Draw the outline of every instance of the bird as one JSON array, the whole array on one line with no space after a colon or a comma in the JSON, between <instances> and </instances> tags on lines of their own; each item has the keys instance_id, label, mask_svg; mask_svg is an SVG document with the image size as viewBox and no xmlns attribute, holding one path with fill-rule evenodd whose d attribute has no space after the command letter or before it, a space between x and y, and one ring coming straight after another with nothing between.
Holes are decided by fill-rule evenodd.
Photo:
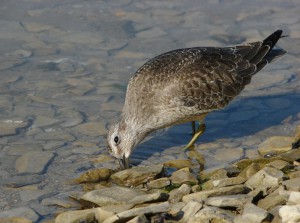
<instances>
[{"instance_id":1,"label":"bird","mask_svg":"<svg viewBox=\"0 0 300 223\"><path fill-rule=\"evenodd\" d=\"M282 30L277 30L262 41L258 41L229 47L197 47L177 49L159 55L151 59L139 68L129 81L126 92L125 101L119 121L110 127L107 138L109 153L119 161L120 169L125 169L129 168L129 158L136 147L147 136L154 131L182 123L192 122L193 136L184 149L189 149L195 142L200 135L202 135L206 128L204 121L206 115L212 112L223 108L237 96L251 80L253 76L268 64L274 61L285 54L285 50L279 48L273 49L278 40L283 37ZM200 123L196 129L196 122Z\"/></svg>"}]
</instances>

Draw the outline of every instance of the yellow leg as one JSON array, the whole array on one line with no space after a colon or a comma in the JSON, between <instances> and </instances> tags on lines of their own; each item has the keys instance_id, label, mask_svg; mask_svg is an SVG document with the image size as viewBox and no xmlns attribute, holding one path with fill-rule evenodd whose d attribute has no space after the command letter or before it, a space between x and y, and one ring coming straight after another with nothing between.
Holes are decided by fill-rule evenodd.
<instances>
[{"instance_id":1,"label":"yellow leg","mask_svg":"<svg viewBox=\"0 0 300 223\"><path fill-rule=\"evenodd\" d=\"M194 145L195 141L203 134L206 128L205 124L203 123L199 123L199 125L197 129L194 133L194 134L192 138L189 142L184 148L184 150L186 150L190 148L190 147ZM192 122L193 132L194 130L195 122Z\"/></svg>"}]
</instances>

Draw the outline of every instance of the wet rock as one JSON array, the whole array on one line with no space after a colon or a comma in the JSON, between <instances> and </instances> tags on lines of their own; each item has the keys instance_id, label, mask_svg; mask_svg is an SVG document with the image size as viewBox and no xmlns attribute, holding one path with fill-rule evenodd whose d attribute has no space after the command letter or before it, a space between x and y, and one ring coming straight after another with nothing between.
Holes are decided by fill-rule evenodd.
<instances>
[{"instance_id":1,"label":"wet rock","mask_svg":"<svg viewBox=\"0 0 300 223\"><path fill-rule=\"evenodd\" d=\"M137 205L140 204L149 203L160 202L168 200L169 196L168 194L164 193L156 192L158 193L147 194L143 195L139 195L135 197L128 201L129 204Z\"/></svg>"},{"instance_id":2,"label":"wet rock","mask_svg":"<svg viewBox=\"0 0 300 223\"><path fill-rule=\"evenodd\" d=\"M149 188L156 189L163 188L170 185L171 183L170 179L165 177L157 179L154 180L151 180L151 181L147 183L147 185Z\"/></svg>"},{"instance_id":3,"label":"wet rock","mask_svg":"<svg viewBox=\"0 0 300 223\"><path fill-rule=\"evenodd\" d=\"M235 195L231 195L212 197L208 198L205 202L205 204L212 206L219 207L233 207L237 208L242 209L247 202L251 202L252 199L253 198L248 195L244 194L239 194Z\"/></svg>"},{"instance_id":4,"label":"wet rock","mask_svg":"<svg viewBox=\"0 0 300 223\"><path fill-rule=\"evenodd\" d=\"M168 202L162 202L164 203L152 204L146 206L130 209L130 210L119 213L118 214L106 219L103 223L111 223L122 222L127 221L137 216L144 215L152 215L158 213L168 212L170 210L170 206Z\"/></svg>"},{"instance_id":5,"label":"wet rock","mask_svg":"<svg viewBox=\"0 0 300 223\"><path fill-rule=\"evenodd\" d=\"M198 181L192 173L191 173L189 168L183 168L181 169L176 171L172 174L170 178L173 185L174 184L180 184L180 185L185 183L192 184L197 184L198 182Z\"/></svg>"},{"instance_id":6,"label":"wet rock","mask_svg":"<svg viewBox=\"0 0 300 223\"><path fill-rule=\"evenodd\" d=\"M47 165L53 157L55 155L51 152L45 151L31 151L25 153L16 160L15 165L15 169L20 173L42 173L45 169Z\"/></svg>"},{"instance_id":7,"label":"wet rock","mask_svg":"<svg viewBox=\"0 0 300 223\"><path fill-rule=\"evenodd\" d=\"M55 220L55 223L74 223L87 221L93 221L95 217L95 212L96 208L94 209L79 210L73 211L67 211L63 213L58 215Z\"/></svg>"},{"instance_id":8,"label":"wet rock","mask_svg":"<svg viewBox=\"0 0 300 223\"><path fill-rule=\"evenodd\" d=\"M216 180L210 180L204 183L202 187L203 187L204 190L210 189L218 187L223 187L235 185L241 184L245 182L246 180L247 179L239 176L237 177L227 178Z\"/></svg>"},{"instance_id":9,"label":"wet rock","mask_svg":"<svg viewBox=\"0 0 300 223\"><path fill-rule=\"evenodd\" d=\"M0 120L0 137L2 136L6 136L13 135L17 134L17 130L21 128L25 128L28 124L28 122L18 119L8 119L6 120Z\"/></svg>"},{"instance_id":10,"label":"wet rock","mask_svg":"<svg viewBox=\"0 0 300 223\"><path fill-rule=\"evenodd\" d=\"M235 148L225 148L217 149L215 155L215 159L218 160L225 162L230 162L241 159L244 155L244 151L242 147L239 147ZM239 113L240 115L240 112Z\"/></svg>"},{"instance_id":11,"label":"wet rock","mask_svg":"<svg viewBox=\"0 0 300 223\"><path fill-rule=\"evenodd\" d=\"M167 167L173 168L180 169L187 167L191 167L192 165L192 164L191 160L187 159L177 159L175 160L171 160L164 162L164 166Z\"/></svg>"},{"instance_id":12,"label":"wet rock","mask_svg":"<svg viewBox=\"0 0 300 223\"><path fill-rule=\"evenodd\" d=\"M34 138L37 140L43 140L47 141L52 140L60 140L66 142L70 142L75 140L75 137L67 132L59 129L49 128L45 130L46 131L35 135Z\"/></svg>"},{"instance_id":13,"label":"wet rock","mask_svg":"<svg viewBox=\"0 0 300 223\"><path fill-rule=\"evenodd\" d=\"M176 203L180 201L181 201L182 197L189 194L191 191L191 187L189 185L185 184L181 185L179 188L172 190L169 194L170 196L168 201L171 203Z\"/></svg>"},{"instance_id":14,"label":"wet rock","mask_svg":"<svg viewBox=\"0 0 300 223\"><path fill-rule=\"evenodd\" d=\"M103 168L99 169L96 169L90 170L80 175L78 178L74 179L74 182L77 183L94 183L98 182L105 181L109 178L113 171L109 169Z\"/></svg>"},{"instance_id":15,"label":"wet rock","mask_svg":"<svg viewBox=\"0 0 300 223\"><path fill-rule=\"evenodd\" d=\"M258 149L259 153L263 156L264 156L267 154L274 154L272 155L283 153L288 151L292 149L292 144L294 141L294 137L280 136L274 136L267 139L260 144L259 143Z\"/></svg>"},{"instance_id":16,"label":"wet rock","mask_svg":"<svg viewBox=\"0 0 300 223\"><path fill-rule=\"evenodd\" d=\"M181 212L181 216L179 216L181 222L188 222L192 219L193 219L195 215L203 206L201 203L193 201L190 201L182 208Z\"/></svg>"},{"instance_id":17,"label":"wet rock","mask_svg":"<svg viewBox=\"0 0 300 223\"><path fill-rule=\"evenodd\" d=\"M257 205L258 207L263 209L267 211L275 207L275 206L282 205L286 203L286 200L284 196L280 195L273 195L272 197L272 194L268 196L260 200L259 200Z\"/></svg>"},{"instance_id":18,"label":"wet rock","mask_svg":"<svg viewBox=\"0 0 300 223\"><path fill-rule=\"evenodd\" d=\"M154 179L162 173L163 169L163 165L159 164L151 166L138 166L115 173L111 176L112 181L119 185L132 186L136 186L150 180Z\"/></svg>"},{"instance_id":19,"label":"wet rock","mask_svg":"<svg viewBox=\"0 0 300 223\"><path fill-rule=\"evenodd\" d=\"M300 219L300 205L294 205L288 206L290 205L285 205L279 209L279 214L282 220L282 223L298 223Z\"/></svg>"},{"instance_id":20,"label":"wet rock","mask_svg":"<svg viewBox=\"0 0 300 223\"><path fill-rule=\"evenodd\" d=\"M269 167L265 167L252 176L245 182L245 186L246 186L249 188L254 189L260 187L273 187L279 185L280 182L282 182L283 174L281 171L274 168Z\"/></svg>"},{"instance_id":21,"label":"wet rock","mask_svg":"<svg viewBox=\"0 0 300 223\"><path fill-rule=\"evenodd\" d=\"M253 163L251 164L242 171L239 175L240 177L248 179L250 177L259 171L262 167L262 166L257 163Z\"/></svg>"},{"instance_id":22,"label":"wet rock","mask_svg":"<svg viewBox=\"0 0 300 223\"><path fill-rule=\"evenodd\" d=\"M13 217L11 218L0 218L0 223L33 223L32 221L26 218L20 217Z\"/></svg>"},{"instance_id":23,"label":"wet rock","mask_svg":"<svg viewBox=\"0 0 300 223\"><path fill-rule=\"evenodd\" d=\"M89 122L77 126L71 129L77 133L86 135L96 137L96 136L100 136L106 134L107 132L106 128L104 128L104 124L100 122Z\"/></svg>"},{"instance_id":24,"label":"wet rock","mask_svg":"<svg viewBox=\"0 0 300 223\"><path fill-rule=\"evenodd\" d=\"M48 25L34 22L21 22L22 27L23 27L27 30L25 31L37 33L46 31L51 29L54 28Z\"/></svg>"},{"instance_id":25,"label":"wet rock","mask_svg":"<svg viewBox=\"0 0 300 223\"><path fill-rule=\"evenodd\" d=\"M283 181L282 185L283 184L285 187L286 185L287 190L298 191L300 190L300 177L298 178L294 178L289 180Z\"/></svg>"},{"instance_id":26,"label":"wet rock","mask_svg":"<svg viewBox=\"0 0 300 223\"><path fill-rule=\"evenodd\" d=\"M42 200L41 203L44 206L57 206L65 208L75 208L73 207L79 208L79 206L78 202L72 201L74 200L60 198L50 197Z\"/></svg>"},{"instance_id":27,"label":"wet rock","mask_svg":"<svg viewBox=\"0 0 300 223\"><path fill-rule=\"evenodd\" d=\"M265 158L249 159L243 159L234 164L234 166L241 170L243 170L249 166L254 163L258 164L262 167L266 164L267 164L273 161L279 159L276 157L272 157L270 158Z\"/></svg>"},{"instance_id":28,"label":"wet rock","mask_svg":"<svg viewBox=\"0 0 300 223\"><path fill-rule=\"evenodd\" d=\"M56 194L58 192L52 192L48 190L36 190L30 189L32 190L25 190L27 189L19 191L20 199L25 202L27 202L33 200L38 200L43 198L44 197Z\"/></svg>"},{"instance_id":29,"label":"wet rock","mask_svg":"<svg viewBox=\"0 0 300 223\"><path fill-rule=\"evenodd\" d=\"M38 184L42 182L45 178L46 177L34 174L26 174L28 175L16 176L10 177L6 179L2 179L0 182L0 185L4 185L7 187L17 188L34 184Z\"/></svg>"},{"instance_id":30,"label":"wet rock","mask_svg":"<svg viewBox=\"0 0 300 223\"><path fill-rule=\"evenodd\" d=\"M39 215L32 209L28 207L20 207L16 208L12 208L12 209L0 212L0 220L1 218L5 218L20 217L25 218L32 221L32 222L36 222L39 218Z\"/></svg>"},{"instance_id":31,"label":"wet rock","mask_svg":"<svg viewBox=\"0 0 300 223\"><path fill-rule=\"evenodd\" d=\"M245 206L242 214L237 216L234 220L235 223L259 223L266 219L268 215L268 212L263 209L260 208L249 202Z\"/></svg>"},{"instance_id":32,"label":"wet rock","mask_svg":"<svg viewBox=\"0 0 300 223\"><path fill-rule=\"evenodd\" d=\"M202 191L194 193L187 195L186 195L181 199L185 202L188 202L192 200L200 202L209 197L221 196L226 195L243 194L247 192L247 190L245 186L243 185L235 185L233 186L225 187L213 189L212 190Z\"/></svg>"},{"instance_id":33,"label":"wet rock","mask_svg":"<svg viewBox=\"0 0 300 223\"><path fill-rule=\"evenodd\" d=\"M146 194L138 189L116 186L114 187L113 187L101 189L91 191L81 196L82 200L91 202L100 206L104 206L115 205L124 204L128 203L128 201L140 195Z\"/></svg>"},{"instance_id":34,"label":"wet rock","mask_svg":"<svg viewBox=\"0 0 300 223\"><path fill-rule=\"evenodd\" d=\"M231 213L222 209L215 207L205 207L196 213L193 219L192 219L188 222L194 223L213 222L232 223L234 219L234 215Z\"/></svg>"},{"instance_id":35,"label":"wet rock","mask_svg":"<svg viewBox=\"0 0 300 223\"><path fill-rule=\"evenodd\" d=\"M12 155L21 155L25 153L25 152L32 151L42 151L44 148L42 144L36 143L29 143L27 144L24 143L20 144L10 144L4 147L3 150L4 152L5 150L7 154Z\"/></svg>"}]
</instances>

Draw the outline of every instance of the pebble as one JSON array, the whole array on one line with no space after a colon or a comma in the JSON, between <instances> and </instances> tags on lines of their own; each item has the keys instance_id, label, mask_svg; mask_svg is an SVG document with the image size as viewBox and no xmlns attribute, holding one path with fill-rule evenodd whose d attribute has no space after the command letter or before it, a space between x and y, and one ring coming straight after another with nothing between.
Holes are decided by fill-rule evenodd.
<instances>
[{"instance_id":1,"label":"pebble","mask_svg":"<svg viewBox=\"0 0 300 223\"><path fill-rule=\"evenodd\" d=\"M274 155L286 152L292 149L292 143L294 142L294 138L293 137L283 136L274 136L267 139L260 144L258 146L258 150L261 155L264 156L267 154L272 154Z\"/></svg>"},{"instance_id":2,"label":"pebble","mask_svg":"<svg viewBox=\"0 0 300 223\"><path fill-rule=\"evenodd\" d=\"M20 173L36 173L36 174L44 172L48 164L54 156L55 155L51 152L45 151L30 151L25 153L16 160L15 165L15 169Z\"/></svg>"},{"instance_id":3,"label":"pebble","mask_svg":"<svg viewBox=\"0 0 300 223\"><path fill-rule=\"evenodd\" d=\"M39 215L32 209L28 207L20 207L16 208L12 208L12 209L0 212L0 219L3 218L21 217L33 221L31 222L35 222L39 219Z\"/></svg>"},{"instance_id":4,"label":"pebble","mask_svg":"<svg viewBox=\"0 0 300 223\"><path fill-rule=\"evenodd\" d=\"M60 125L63 127L71 127L76 126L83 122L83 117L81 113L75 110L67 108L60 108L62 109L58 109L58 117L62 122Z\"/></svg>"}]
</instances>

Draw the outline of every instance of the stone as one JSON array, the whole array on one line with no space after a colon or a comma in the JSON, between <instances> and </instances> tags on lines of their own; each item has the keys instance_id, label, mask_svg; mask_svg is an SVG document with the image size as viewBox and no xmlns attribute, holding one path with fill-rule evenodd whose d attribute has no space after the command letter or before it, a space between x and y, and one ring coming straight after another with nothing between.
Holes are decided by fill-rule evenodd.
<instances>
[{"instance_id":1,"label":"stone","mask_svg":"<svg viewBox=\"0 0 300 223\"><path fill-rule=\"evenodd\" d=\"M168 200L169 196L167 193L162 193L158 192L156 193L141 195L139 195L133 198L127 202L127 203L135 205L141 204L148 203L160 202Z\"/></svg>"},{"instance_id":2,"label":"stone","mask_svg":"<svg viewBox=\"0 0 300 223\"><path fill-rule=\"evenodd\" d=\"M18 129L24 128L27 127L28 123L28 122L18 119L7 119L5 120L0 120L0 137L2 136L6 136L13 135L17 134Z\"/></svg>"},{"instance_id":3,"label":"stone","mask_svg":"<svg viewBox=\"0 0 300 223\"><path fill-rule=\"evenodd\" d=\"M10 144L6 146L5 146L3 150L5 150L7 154L12 155L21 155L25 153L25 152L32 151L40 151L44 149L43 145L38 143L32 144L34 143L29 143L27 144L24 143L20 144Z\"/></svg>"},{"instance_id":4,"label":"stone","mask_svg":"<svg viewBox=\"0 0 300 223\"><path fill-rule=\"evenodd\" d=\"M166 32L160 28L159 27L156 27L146 30L141 31L136 34L138 38L153 38L161 36L166 34Z\"/></svg>"},{"instance_id":5,"label":"stone","mask_svg":"<svg viewBox=\"0 0 300 223\"><path fill-rule=\"evenodd\" d=\"M21 22L21 24L28 32L32 32L37 33L47 31L51 29L52 29L54 28L48 25L34 22Z\"/></svg>"},{"instance_id":6,"label":"stone","mask_svg":"<svg viewBox=\"0 0 300 223\"><path fill-rule=\"evenodd\" d=\"M102 208L97 208L94 210L95 218L96 220L97 218L97 221L101 223L102 222L106 219L112 216L116 213L114 209L112 209L109 211L110 210L105 210Z\"/></svg>"},{"instance_id":7,"label":"stone","mask_svg":"<svg viewBox=\"0 0 300 223\"><path fill-rule=\"evenodd\" d=\"M237 208L242 209L247 202L251 202L252 198L252 197L246 194L239 194L235 195L231 195L212 197L208 198L205 200L205 204L210 206L221 207L233 207Z\"/></svg>"},{"instance_id":8,"label":"stone","mask_svg":"<svg viewBox=\"0 0 300 223\"><path fill-rule=\"evenodd\" d=\"M216 170L215 170L211 172L206 173L205 171L202 171L200 174L201 179L206 179L217 180L221 179L228 178L227 173L228 172L224 169L218 169Z\"/></svg>"},{"instance_id":9,"label":"stone","mask_svg":"<svg viewBox=\"0 0 300 223\"><path fill-rule=\"evenodd\" d=\"M134 207L134 204L126 204L128 203L120 205L116 205L104 206L100 208L106 211L112 211L113 209L113 212L118 213L126 211Z\"/></svg>"},{"instance_id":10,"label":"stone","mask_svg":"<svg viewBox=\"0 0 300 223\"><path fill-rule=\"evenodd\" d=\"M234 164L234 167L236 167L241 170L243 170L249 166L250 165L254 163L255 163L261 166L262 167L264 167L266 163L267 164L273 161L279 159L276 157L273 157L269 158L262 158L250 159L246 158L248 159L243 159Z\"/></svg>"},{"instance_id":11,"label":"stone","mask_svg":"<svg viewBox=\"0 0 300 223\"><path fill-rule=\"evenodd\" d=\"M103 124L104 123L98 122L87 122L89 123L84 123L79 125L72 128L73 131L77 133L86 135L95 137L98 136L105 135L107 131L105 128L102 128Z\"/></svg>"},{"instance_id":12,"label":"stone","mask_svg":"<svg viewBox=\"0 0 300 223\"><path fill-rule=\"evenodd\" d=\"M63 127L71 127L76 126L83 122L83 117L81 113L75 110L67 108L62 108L57 110L58 115L57 113L58 118L63 122L60 125Z\"/></svg>"},{"instance_id":13,"label":"stone","mask_svg":"<svg viewBox=\"0 0 300 223\"><path fill-rule=\"evenodd\" d=\"M33 200L37 200L41 199L46 196L54 195L57 192L52 192L48 190L42 190L26 189L24 190L19 191L19 195L21 200L25 202L27 202Z\"/></svg>"},{"instance_id":14,"label":"stone","mask_svg":"<svg viewBox=\"0 0 300 223\"><path fill-rule=\"evenodd\" d=\"M182 216L179 216L180 221L183 222L188 222L192 219L193 219L195 215L203 206L201 203L193 201L190 201L182 208L181 213Z\"/></svg>"},{"instance_id":15,"label":"stone","mask_svg":"<svg viewBox=\"0 0 300 223\"><path fill-rule=\"evenodd\" d=\"M162 177L164 178L154 179L156 180L151 180L151 181L147 183L147 185L149 188L156 189L163 188L170 185L171 183L170 179L166 177Z\"/></svg>"},{"instance_id":16,"label":"stone","mask_svg":"<svg viewBox=\"0 0 300 223\"><path fill-rule=\"evenodd\" d=\"M174 159L176 160L171 160L164 162L164 166L167 167L173 168L180 169L187 167L191 167L192 165L192 164L191 160L187 159Z\"/></svg>"},{"instance_id":17,"label":"stone","mask_svg":"<svg viewBox=\"0 0 300 223\"><path fill-rule=\"evenodd\" d=\"M249 178L256 173L263 167L257 163L253 163L251 164L242 171L239 175L240 177L248 179Z\"/></svg>"},{"instance_id":18,"label":"stone","mask_svg":"<svg viewBox=\"0 0 300 223\"><path fill-rule=\"evenodd\" d=\"M182 197L189 194L191 192L191 188L190 186L186 184L182 184L179 188L173 190L169 193L170 197L169 195L169 200L167 200L171 203L176 203L180 201L181 201Z\"/></svg>"},{"instance_id":19,"label":"stone","mask_svg":"<svg viewBox=\"0 0 300 223\"><path fill-rule=\"evenodd\" d=\"M50 126L60 123L61 121L57 119L48 117L46 116L37 116L32 127L37 128L41 128Z\"/></svg>"},{"instance_id":20,"label":"stone","mask_svg":"<svg viewBox=\"0 0 300 223\"><path fill-rule=\"evenodd\" d=\"M190 223L197 223L212 222L229 223L233 223L234 218L234 214L231 213L222 209L215 207L211 207L207 206L209 207L205 207L196 213L193 219L189 220Z\"/></svg>"},{"instance_id":21,"label":"stone","mask_svg":"<svg viewBox=\"0 0 300 223\"><path fill-rule=\"evenodd\" d=\"M238 215L234 220L234 223L258 223L262 222L267 218L268 214L268 212L256 206L250 202L244 206L244 208L242 214Z\"/></svg>"},{"instance_id":22,"label":"stone","mask_svg":"<svg viewBox=\"0 0 300 223\"><path fill-rule=\"evenodd\" d=\"M26 218L20 217L13 217L11 218L0 218L0 223L33 223L32 221Z\"/></svg>"},{"instance_id":23,"label":"stone","mask_svg":"<svg viewBox=\"0 0 300 223\"><path fill-rule=\"evenodd\" d=\"M260 144L258 146L258 150L261 155L264 156L268 154L276 155L282 153L286 152L292 149L292 144L294 141L295 140L294 137L280 136L274 136L267 139Z\"/></svg>"},{"instance_id":24,"label":"stone","mask_svg":"<svg viewBox=\"0 0 300 223\"><path fill-rule=\"evenodd\" d=\"M95 183L103 181L105 181L109 178L113 171L109 169L105 168L99 168L101 169L96 169L90 170L80 175L78 178L74 179L74 182L79 183Z\"/></svg>"},{"instance_id":25,"label":"stone","mask_svg":"<svg viewBox=\"0 0 300 223\"><path fill-rule=\"evenodd\" d=\"M130 200L140 195L144 195L145 193L138 189L122 187L118 186L114 186L114 187L107 188L95 190L89 192L83 195L82 195L80 199L94 203L100 206L107 206L112 205L127 204L129 200Z\"/></svg>"},{"instance_id":26,"label":"stone","mask_svg":"<svg viewBox=\"0 0 300 223\"><path fill-rule=\"evenodd\" d=\"M267 211L268 211L276 206L286 204L286 200L284 196L280 195L273 195L271 194L262 199L258 201L257 205L258 207L263 209Z\"/></svg>"},{"instance_id":27,"label":"stone","mask_svg":"<svg viewBox=\"0 0 300 223\"><path fill-rule=\"evenodd\" d=\"M74 201L70 199L57 198L53 197L48 197L50 198L44 198L41 202L42 205L45 206L57 206L65 208L78 208L80 207L78 203L79 202Z\"/></svg>"},{"instance_id":28,"label":"stone","mask_svg":"<svg viewBox=\"0 0 300 223\"><path fill-rule=\"evenodd\" d=\"M296 178L300 178L300 170L292 172L290 172L288 173L288 177L291 179Z\"/></svg>"},{"instance_id":29,"label":"stone","mask_svg":"<svg viewBox=\"0 0 300 223\"><path fill-rule=\"evenodd\" d=\"M300 192L292 191L289 196L288 199L288 205L300 205Z\"/></svg>"},{"instance_id":30,"label":"stone","mask_svg":"<svg viewBox=\"0 0 300 223\"><path fill-rule=\"evenodd\" d=\"M282 220L282 223L298 223L300 220L300 205L285 205L279 209L279 214Z\"/></svg>"},{"instance_id":31,"label":"stone","mask_svg":"<svg viewBox=\"0 0 300 223\"><path fill-rule=\"evenodd\" d=\"M128 223L149 223L149 221L146 217L145 215L142 215L138 216L134 218L129 221L126 222Z\"/></svg>"},{"instance_id":32,"label":"stone","mask_svg":"<svg viewBox=\"0 0 300 223\"><path fill-rule=\"evenodd\" d=\"M86 221L93 221L95 217L95 209L78 210L72 211L67 211L60 214L55 218L55 223L74 223Z\"/></svg>"},{"instance_id":33,"label":"stone","mask_svg":"<svg viewBox=\"0 0 300 223\"><path fill-rule=\"evenodd\" d=\"M36 222L39 218L39 215L32 209L28 207L19 207L17 208L12 208L9 210L4 211L0 212L0 220L1 218L5 218L20 217L25 218L32 221L32 222Z\"/></svg>"},{"instance_id":34,"label":"stone","mask_svg":"<svg viewBox=\"0 0 300 223\"><path fill-rule=\"evenodd\" d=\"M209 197L221 196L225 195L244 194L247 192L247 188L243 185L236 185L232 186L226 187L211 189L213 190L202 191L198 192L183 196L182 200L185 202L194 201L198 201L200 202L204 200Z\"/></svg>"},{"instance_id":35,"label":"stone","mask_svg":"<svg viewBox=\"0 0 300 223\"><path fill-rule=\"evenodd\" d=\"M250 177L245 183L245 187L246 186L251 189L254 189L260 187L274 187L278 185L279 185L280 182L282 182L283 174L283 172L274 168L269 167L265 167L259 171L255 174Z\"/></svg>"},{"instance_id":36,"label":"stone","mask_svg":"<svg viewBox=\"0 0 300 223\"><path fill-rule=\"evenodd\" d=\"M275 160L273 161L266 165L266 166L273 167L277 169L282 170L286 169L289 165L289 163L285 161L281 160Z\"/></svg>"},{"instance_id":37,"label":"stone","mask_svg":"<svg viewBox=\"0 0 300 223\"><path fill-rule=\"evenodd\" d=\"M10 177L6 179L2 179L0 182L0 185L4 185L7 187L18 188L30 185L37 184L41 183L45 178L46 177L34 174L26 174L28 175L14 176Z\"/></svg>"},{"instance_id":38,"label":"stone","mask_svg":"<svg viewBox=\"0 0 300 223\"><path fill-rule=\"evenodd\" d=\"M25 153L16 160L15 165L15 169L20 173L40 173L44 172L48 164L54 156L55 155L51 152L45 151L30 151Z\"/></svg>"},{"instance_id":39,"label":"stone","mask_svg":"<svg viewBox=\"0 0 300 223\"><path fill-rule=\"evenodd\" d=\"M162 202L164 203L151 204L146 206L135 208L119 213L118 214L106 219L103 223L111 223L122 222L127 221L137 216L144 215L150 215L152 214L168 212L170 209L170 204L167 202Z\"/></svg>"},{"instance_id":40,"label":"stone","mask_svg":"<svg viewBox=\"0 0 300 223\"><path fill-rule=\"evenodd\" d=\"M186 183L193 184L197 184L198 182L198 181L192 173L191 173L189 168L183 168L173 172L173 173L170 178L172 184L178 184L180 185Z\"/></svg>"},{"instance_id":41,"label":"stone","mask_svg":"<svg viewBox=\"0 0 300 223\"><path fill-rule=\"evenodd\" d=\"M151 180L155 179L162 173L163 169L163 165L159 164L155 165L149 166L140 166L132 167L132 168L120 171L111 175L111 180L115 183L119 185L132 186L136 186Z\"/></svg>"},{"instance_id":42,"label":"stone","mask_svg":"<svg viewBox=\"0 0 300 223\"><path fill-rule=\"evenodd\" d=\"M216 180L210 180L206 182L202 185L202 188L205 190L219 187L223 187L235 185L241 184L245 182L246 180L247 179L239 176L237 177L227 178Z\"/></svg>"},{"instance_id":43,"label":"stone","mask_svg":"<svg viewBox=\"0 0 300 223\"><path fill-rule=\"evenodd\" d=\"M300 190L300 177L296 178L295 178L288 180L282 182L284 183L282 183L285 187L286 185L287 190L298 191Z\"/></svg>"},{"instance_id":44,"label":"stone","mask_svg":"<svg viewBox=\"0 0 300 223\"><path fill-rule=\"evenodd\" d=\"M66 131L61 130L59 129L51 128L47 128L45 131L35 135L34 138L36 140L42 140L46 141L53 140L60 140L66 142L70 142L75 140L75 137Z\"/></svg>"},{"instance_id":45,"label":"stone","mask_svg":"<svg viewBox=\"0 0 300 223\"><path fill-rule=\"evenodd\" d=\"M285 153L281 154L280 153L280 157L283 161L284 160L288 162L292 162L296 160L300 159L300 149L294 149L292 150L291 150Z\"/></svg>"}]
</instances>

